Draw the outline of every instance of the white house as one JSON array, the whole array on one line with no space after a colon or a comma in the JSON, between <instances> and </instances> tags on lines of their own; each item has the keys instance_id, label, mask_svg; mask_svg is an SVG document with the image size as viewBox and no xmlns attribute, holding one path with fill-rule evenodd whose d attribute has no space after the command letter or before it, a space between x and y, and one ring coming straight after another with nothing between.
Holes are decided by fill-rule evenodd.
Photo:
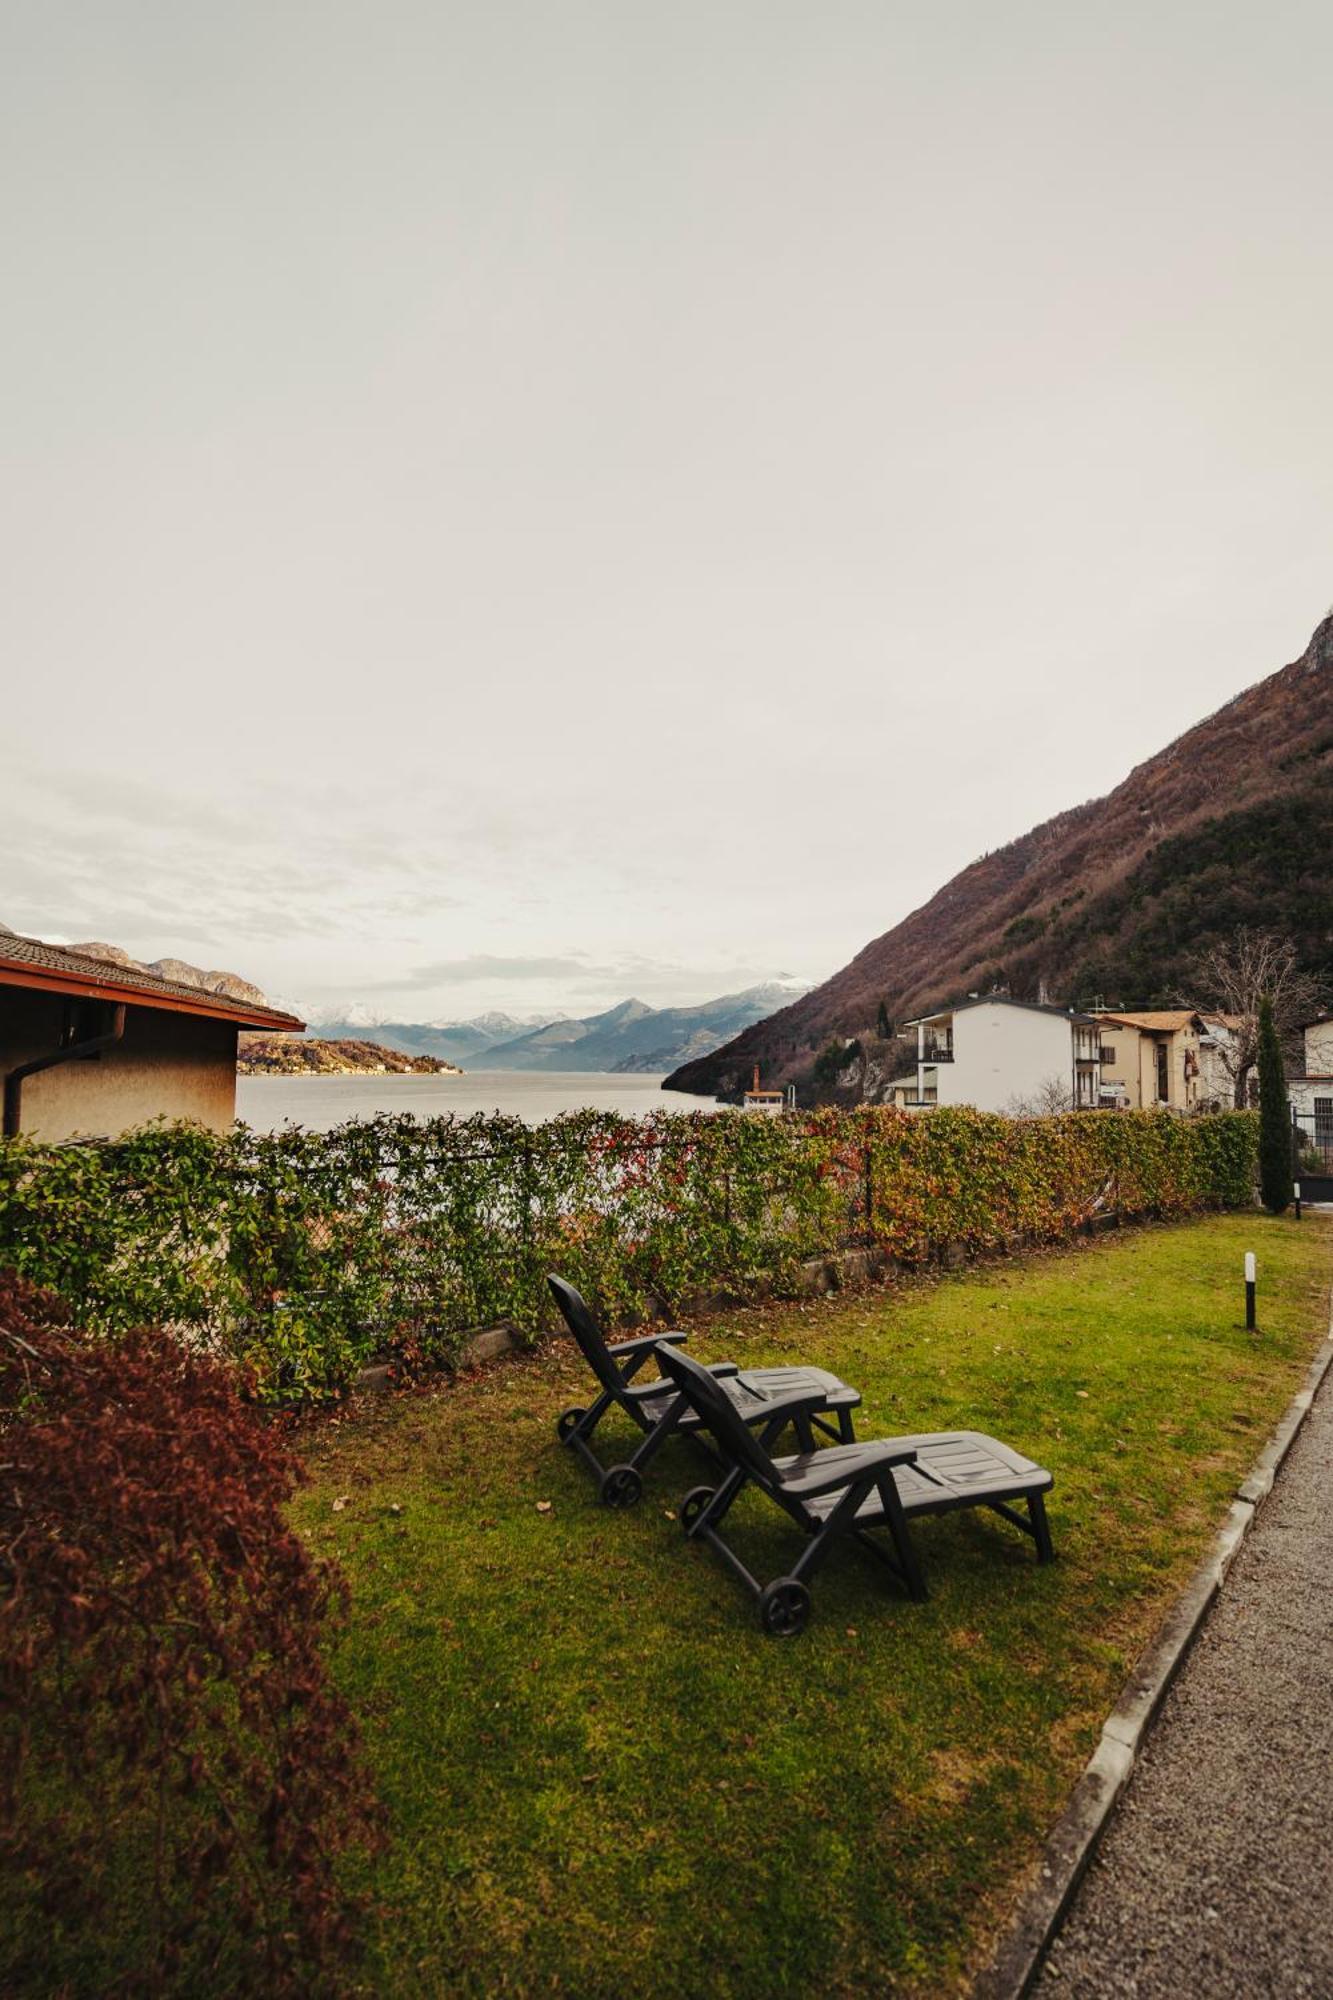
<instances>
[{"instance_id":1,"label":"white house","mask_svg":"<svg viewBox=\"0 0 1333 2000\"><path fill-rule=\"evenodd\" d=\"M760 1067L757 1063L754 1067L752 1086L744 1092L741 1101L741 1108L748 1111L777 1116L788 1108L795 1108L795 1088L790 1086L788 1091L760 1088Z\"/></svg>"},{"instance_id":2,"label":"white house","mask_svg":"<svg viewBox=\"0 0 1333 2000\"><path fill-rule=\"evenodd\" d=\"M1203 1025L1199 1043L1199 1100L1206 1109L1231 1109L1234 1103L1236 1044L1245 1027L1245 1017L1234 1014L1208 1012L1201 1016Z\"/></svg>"},{"instance_id":3,"label":"white house","mask_svg":"<svg viewBox=\"0 0 1333 2000\"><path fill-rule=\"evenodd\" d=\"M1306 1025L1303 1030L1306 1072L1311 1076L1328 1077L1333 1076L1333 1016L1326 1016Z\"/></svg>"},{"instance_id":4,"label":"white house","mask_svg":"<svg viewBox=\"0 0 1333 2000\"><path fill-rule=\"evenodd\" d=\"M1097 1019L1039 1003L988 995L904 1024L917 1029L918 1045L916 1108L935 1105L967 1105L994 1112L1023 1109L1096 1108L1100 1098L1100 1034Z\"/></svg>"},{"instance_id":5,"label":"white house","mask_svg":"<svg viewBox=\"0 0 1333 2000\"><path fill-rule=\"evenodd\" d=\"M1304 1074L1288 1078L1289 1099L1305 1145L1315 1145L1333 1162L1333 1017L1326 1017L1306 1025L1303 1031L1304 1051Z\"/></svg>"}]
</instances>

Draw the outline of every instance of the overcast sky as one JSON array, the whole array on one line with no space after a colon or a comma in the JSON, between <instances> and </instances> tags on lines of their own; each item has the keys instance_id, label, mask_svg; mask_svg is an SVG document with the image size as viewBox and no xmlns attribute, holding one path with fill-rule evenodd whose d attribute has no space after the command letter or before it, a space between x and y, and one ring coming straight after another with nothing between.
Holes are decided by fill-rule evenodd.
<instances>
[{"instance_id":1,"label":"overcast sky","mask_svg":"<svg viewBox=\"0 0 1333 2000\"><path fill-rule=\"evenodd\" d=\"M0 200L3 210L1 919L19 930L226 965L312 1013L354 1001L413 1018L699 999L777 974L822 978L978 854L1113 783L1177 732L1298 652L1333 597L1330 329L1333 325L1333 8L1294 4L965 0L584 0L290 4L292 0L0 0Z\"/></svg>"}]
</instances>

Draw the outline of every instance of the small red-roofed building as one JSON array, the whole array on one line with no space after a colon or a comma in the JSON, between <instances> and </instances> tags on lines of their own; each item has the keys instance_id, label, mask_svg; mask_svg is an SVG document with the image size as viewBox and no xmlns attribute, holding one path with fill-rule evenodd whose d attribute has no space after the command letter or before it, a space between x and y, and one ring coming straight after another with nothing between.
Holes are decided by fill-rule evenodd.
<instances>
[{"instance_id":1,"label":"small red-roofed building","mask_svg":"<svg viewBox=\"0 0 1333 2000\"><path fill-rule=\"evenodd\" d=\"M87 948L70 948L19 935L0 925L0 1076L3 1080L4 1136L23 1134L49 1143L82 1138L113 1138L156 1119L187 1120L220 1132L234 1123L237 1038L241 1030L300 1033L304 1022L267 1004L143 967L119 952L104 957Z\"/></svg>"}]
</instances>

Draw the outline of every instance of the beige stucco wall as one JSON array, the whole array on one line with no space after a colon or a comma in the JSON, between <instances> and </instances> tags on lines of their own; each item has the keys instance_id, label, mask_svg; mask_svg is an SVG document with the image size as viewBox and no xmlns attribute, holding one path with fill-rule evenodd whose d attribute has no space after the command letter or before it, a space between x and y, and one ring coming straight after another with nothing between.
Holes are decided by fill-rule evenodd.
<instances>
[{"instance_id":1,"label":"beige stucco wall","mask_svg":"<svg viewBox=\"0 0 1333 2000\"><path fill-rule=\"evenodd\" d=\"M224 1021L127 1005L124 1039L95 1059L66 1063L25 1080L22 1091L22 1133L50 1142L78 1136L115 1136L158 1118L187 1119L216 1130L226 1130L235 1118L236 1029ZM0 1073L54 1050L60 1039L66 1003L58 995L0 988Z\"/></svg>"},{"instance_id":2,"label":"beige stucco wall","mask_svg":"<svg viewBox=\"0 0 1333 2000\"><path fill-rule=\"evenodd\" d=\"M1103 1018L1100 1024L1102 1045L1114 1053L1114 1061L1102 1065L1102 1083L1124 1089L1131 1108L1152 1108L1163 1102L1177 1110L1192 1109L1205 1095L1200 1075L1186 1075L1186 1057L1191 1054L1197 1067L1199 1056L1199 1035L1193 1027L1165 1033L1142 1030ZM1157 1046L1163 1040L1167 1047L1167 1098L1161 1100L1158 1090Z\"/></svg>"},{"instance_id":3,"label":"beige stucco wall","mask_svg":"<svg viewBox=\"0 0 1333 2000\"><path fill-rule=\"evenodd\" d=\"M1140 1108L1142 1100L1140 1043L1142 1039L1137 1029L1113 1024L1104 1020L1100 1024L1100 1045L1114 1057L1112 1061L1103 1061L1101 1075L1102 1085L1113 1087L1127 1096L1131 1108Z\"/></svg>"}]
</instances>

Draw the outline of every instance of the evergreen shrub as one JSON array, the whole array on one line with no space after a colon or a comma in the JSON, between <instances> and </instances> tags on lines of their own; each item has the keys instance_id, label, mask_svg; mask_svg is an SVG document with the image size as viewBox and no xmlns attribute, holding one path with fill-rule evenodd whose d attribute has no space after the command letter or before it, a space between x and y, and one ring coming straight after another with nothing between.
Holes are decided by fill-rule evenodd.
<instances>
[{"instance_id":1,"label":"evergreen shrub","mask_svg":"<svg viewBox=\"0 0 1333 2000\"><path fill-rule=\"evenodd\" d=\"M1159 1113L1086 1113L1020 1121L955 1107L917 1116L881 1106L783 1115L656 1113L642 1120L585 1110L531 1129L506 1116L419 1121L407 1116L352 1122L328 1134L152 1127L110 1145L47 1148L19 1138L0 1145L0 1261L71 1300L81 1323L103 1332L164 1323L248 1363L265 1398L277 1401L336 1393L369 1358L435 1363L455 1358L468 1331L501 1320L530 1331L549 1323L546 1271L564 1271L611 1321L679 1307L706 1289L793 1288L800 1261L850 1245L875 1245L907 1264L927 1263L951 1243L979 1253L1022 1239L1056 1242L1100 1212L1168 1217L1252 1200L1256 1159L1255 1117L1243 1112L1186 1120Z\"/></svg>"},{"instance_id":2,"label":"evergreen shrub","mask_svg":"<svg viewBox=\"0 0 1333 2000\"><path fill-rule=\"evenodd\" d=\"M1281 1214L1292 1200L1293 1176L1293 1134L1281 1047L1270 1002L1266 997L1260 1002L1258 1032L1258 1068L1260 1099L1259 1174L1261 1197L1266 1208L1273 1214Z\"/></svg>"}]
</instances>

